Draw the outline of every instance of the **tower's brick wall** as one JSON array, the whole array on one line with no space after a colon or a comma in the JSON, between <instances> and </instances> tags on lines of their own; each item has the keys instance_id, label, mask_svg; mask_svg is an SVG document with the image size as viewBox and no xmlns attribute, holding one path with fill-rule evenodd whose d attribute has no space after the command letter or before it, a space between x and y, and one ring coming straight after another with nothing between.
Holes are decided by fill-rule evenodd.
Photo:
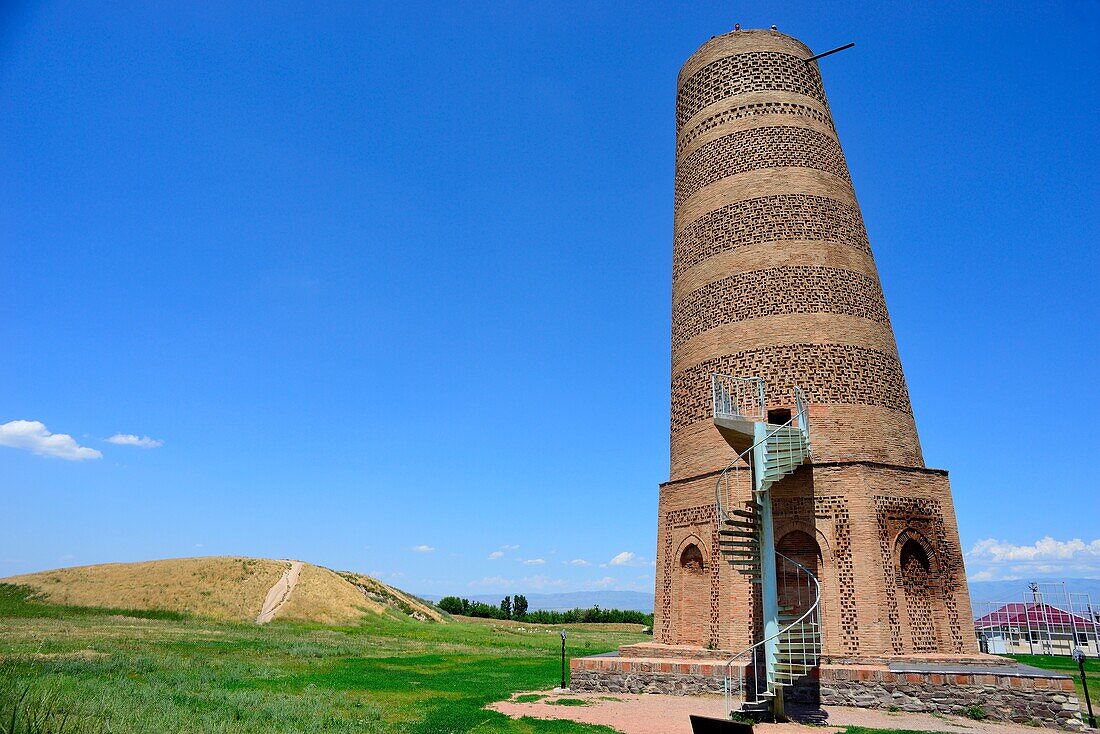
<instances>
[{"instance_id":1,"label":"tower's brick wall","mask_svg":"<svg viewBox=\"0 0 1100 734\"><path fill-rule=\"evenodd\" d=\"M817 548L822 587L825 655L840 659L975 651L962 559L946 472L925 468L906 384L876 266L816 63L805 63L812 52L796 40L772 31L740 31L711 39L683 65L678 82L672 317L672 364L670 424L671 478L660 490L654 641L666 644L741 651L759 637L756 587L730 567L718 553L715 508L715 479L734 456L711 422L710 376L716 372L765 378L767 407L792 407L794 385L804 388L810 405L814 462L772 487L776 541Z\"/></svg>"},{"instance_id":2,"label":"tower's brick wall","mask_svg":"<svg viewBox=\"0 0 1100 734\"><path fill-rule=\"evenodd\" d=\"M803 61L810 53L801 43L777 33L750 31L714 38L686 63L680 75L677 99L678 136L675 205L671 417L673 480L717 469L729 461L725 444L715 431L698 430L709 421L709 376L714 372L765 377L771 406L789 405L795 383L807 391L815 434L815 453L820 461L856 457L915 467L924 466L907 390L874 261L816 64ZM851 433L846 429L867 417L868 409L887 424L889 430Z\"/></svg>"}]
</instances>

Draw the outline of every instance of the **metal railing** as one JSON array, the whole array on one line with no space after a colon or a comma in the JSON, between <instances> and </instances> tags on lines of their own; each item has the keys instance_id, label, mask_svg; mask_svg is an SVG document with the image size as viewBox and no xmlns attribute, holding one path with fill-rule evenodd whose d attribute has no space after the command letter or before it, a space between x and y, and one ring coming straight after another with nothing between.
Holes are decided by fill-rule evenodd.
<instances>
[{"instance_id":1,"label":"metal railing","mask_svg":"<svg viewBox=\"0 0 1100 734\"><path fill-rule=\"evenodd\" d=\"M745 498L765 489L772 481L765 478L759 490L752 487L751 470L754 451L761 443L770 444L772 450L786 451L789 455L796 448L803 448L798 437L784 430L795 426L796 417L805 443L805 450L810 451L808 411L802 391L796 387L795 392L797 411L795 415L785 423L773 429L749 448L742 452L720 472L716 485L716 495L717 515L720 522L729 518L725 508L733 504L736 498Z\"/></svg>"},{"instance_id":2,"label":"metal railing","mask_svg":"<svg viewBox=\"0 0 1100 734\"><path fill-rule=\"evenodd\" d=\"M726 508L732 507L737 498L752 497L752 484L751 463L752 447L741 454L725 467L717 479L715 492L716 512L719 526L730 518Z\"/></svg>"},{"instance_id":3,"label":"metal railing","mask_svg":"<svg viewBox=\"0 0 1100 734\"><path fill-rule=\"evenodd\" d=\"M759 552L774 552L777 560L777 585L781 624L779 631L760 640L731 658L726 665L724 686L727 712L732 713L732 700L737 696L746 704L758 704L765 694L774 694L776 687L792 684L819 664L821 648L820 584L815 574L800 563L776 551L761 548ZM792 472L810 450L809 401L797 385L794 389L794 415L782 425L773 428L724 468L716 482L715 495L717 520L721 527L730 518L730 508L747 498L768 500L765 493L773 482ZM716 374L711 377L714 417L741 417L756 421L766 421L762 378L737 378ZM769 649L774 650L775 659L768 664ZM763 462L762 466L754 468L754 461ZM761 474L754 480L754 469ZM788 625L781 620L793 618Z\"/></svg>"},{"instance_id":4,"label":"metal railing","mask_svg":"<svg viewBox=\"0 0 1100 734\"><path fill-rule=\"evenodd\" d=\"M776 633L757 642L731 658L726 664L724 686L727 715L733 713L733 701L738 697L743 703L756 704L766 695L774 693L775 687L790 685L819 665L822 642L820 618L821 585L815 575L802 564L776 551L782 572L779 576L780 603L799 616ZM777 639L778 648L774 679L767 677L767 643ZM743 664L737 667L740 660Z\"/></svg>"},{"instance_id":5,"label":"metal railing","mask_svg":"<svg viewBox=\"0 0 1100 734\"><path fill-rule=\"evenodd\" d=\"M795 416L798 426L806 438L807 450L810 450L810 434L809 411L808 403L804 391L799 387L794 385L795 409L796 407Z\"/></svg>"},{"instance_id":6,"label":"metal railing","mask_svg":"<svg viewBox=\"0 0 1100 734\"><path fill-rule=\"evenodd\" d=\"M718 418L745 418L749 420L765 420L764 379L757 377L737 377L715 373L712 377L712 416Z\"/></svg>"}]
</instances>

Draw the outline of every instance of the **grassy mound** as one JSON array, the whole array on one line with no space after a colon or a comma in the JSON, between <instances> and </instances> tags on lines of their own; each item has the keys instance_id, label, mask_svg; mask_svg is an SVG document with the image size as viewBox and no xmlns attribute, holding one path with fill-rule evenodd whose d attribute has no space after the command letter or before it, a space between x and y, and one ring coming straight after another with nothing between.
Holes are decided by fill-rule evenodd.
<instances>
[{"instance_id":1,"label":"grassy mound","mask_svg":"<svg viewBox=\"0 0 1100 734\"><path fill-rule=\"evenodd\" d=\"M35 599L54 605L126 610L132 612L163 612L228 621L255 621L268 592L290 566L290 561L235 557L208 557L161 560L137 563L118 563L60 569L12 577L0 581L32 589ZM423 620L444 621L446 616L429 604L369 577L348 573L340 574L317 565L303 564L300 578L291 595L275 614L275 619L330 625L358 624L365 612L376 614L389 613Z\"/></svg>"}]
</instances>

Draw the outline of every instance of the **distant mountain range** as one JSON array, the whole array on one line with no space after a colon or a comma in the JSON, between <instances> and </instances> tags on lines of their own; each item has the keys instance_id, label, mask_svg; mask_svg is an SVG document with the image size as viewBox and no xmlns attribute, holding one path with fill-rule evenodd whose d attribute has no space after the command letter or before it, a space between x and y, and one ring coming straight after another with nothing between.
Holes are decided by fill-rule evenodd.
<instances>
[{"instance_id":1,"label":"distant mountain range","mask_svg":"<svg viewBox=\"0 0 1100 734\"><path fill-rule=\"evenodd\" d=\"M637 610L649 613L653 611L654 599L651 593L628 591L580 591L564 593L526 593L530 610L563 611L578 608L589 608L596 605L603 609ZM981 616L983 603L1001 603L1031 599L1027 580L1013 581L973 581L969 583L970 591L975 614ZM1035 579L1043 583L1050 581L1065 582L1069 592L1090 593L1094 607L1100 607L1100 579ZM506 593L490 594L465 595L469 600L498 605ZM1064 601L1054 596L1052 587L1045 587L1046 601L1055 606L1065 606ZM420 595L434 602L447 595Z\"/></svg>"}]
</instances>

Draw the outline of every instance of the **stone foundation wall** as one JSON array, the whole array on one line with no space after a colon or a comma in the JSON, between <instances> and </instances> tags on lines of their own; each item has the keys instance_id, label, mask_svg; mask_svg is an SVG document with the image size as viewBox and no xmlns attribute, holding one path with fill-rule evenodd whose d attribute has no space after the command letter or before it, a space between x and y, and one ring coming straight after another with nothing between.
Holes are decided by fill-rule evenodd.
<instances>
[{"instance_id":1,"label":"stone foundation wall","mask_svg":"<svg viewBox=\"0 0 1100 734\"><path fill-rule=\"evenodd\" d=\"M938 713L965 717L973 709L979 709L991 720L1074 729L1083 729L1079 703L1072 679L1052 675L913 672L896 671L885 667L822 665L819 672L819 692L821 704L879 708L896 708L901 711Z\"/></svg>"},{"instance_id":2,"label":"stone foundation wall","mask_svg":"<svg viewBox=\"0 0 1100 734\"><path fill-rule=\"evenodd\" d=\"M847 665L825 664L787 691L787 700L802 703L934 713L965 717L979 709L990 720L1076 730L1083 729L1079 703L1072 679L1064 676L1020 673L953 673L892 670L884 665ZM724 662L659 658L590 657L571 660L571 685L572 690L614 693L655 693L677 695L693 695L723 692L726 667Z\"/></svg>"},{"instance_id":3,"label":"stone foundation wall","mask_svg":"<svg viewBox=\"0 0 1100 734\"><path fill-rule=\"evenodd\" d=\"M695 695L709 693L724 693L725 663L675 660L608 657L576 658L570 661L570 688L574 690L614 693L656 693L676 695Z\"/></svg>"}]
</instances>

